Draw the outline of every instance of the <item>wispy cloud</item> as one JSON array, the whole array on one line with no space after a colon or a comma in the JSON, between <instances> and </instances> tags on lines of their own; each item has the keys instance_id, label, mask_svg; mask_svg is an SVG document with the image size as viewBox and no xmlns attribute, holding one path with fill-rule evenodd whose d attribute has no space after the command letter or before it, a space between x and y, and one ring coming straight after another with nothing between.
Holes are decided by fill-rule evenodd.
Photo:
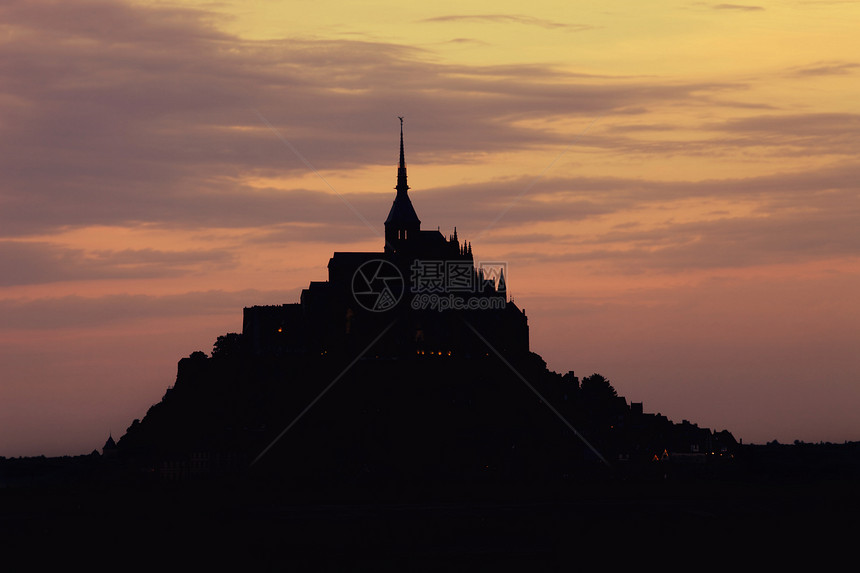
<instances>
[{"instance_id":1,"label":"wispy cloud","mask_svg":"<svg viewBox=\"0 0 860 573\"><path fill-rule=\"evenodd\" d=\"M241 307L276 300L287 300L296 294L285 291L242 290L238 291L210 290L167 295L148 295L116 294L97 296L85 296L75 295L26 299L0 299L0 334L5 330L46 330L88 328L120 323L130 323L137 320L148 319L193 317L232 314L241 322Z\"/></svg>"},{"instance_id":2,"label":"wispy cloud","mask_svg":"<svg viewBox=\"0 0 860 573\"><path fill-rule=\"evenodd\" d=\"M422 145L410 147L410 162L468 163L487 154L566 145L571 135L540 128L538 122L613 114L644 113L651 105L694 105L706 94L733 89L723 83L680 83L651 78L618 78L577 73L544 65L470 65L436 62L420 49L382 42L302 39L249 41L216 30L205 12L167 7L145 8L105 2L87 2L84 16L64 8L43 10L35 3L12 1L0 6L0 20L20 32L8 36L0 77L7 113L0 128L0 178L3 188L0 234L9 238L39 234L70 226L109 225L262 226L294 221L342 223L352 216L324 186L284 189L249 187L246 182L255 178L284 179L307 174L307 166L277 142L253 110L259 110L321 173L396 162L390 126L395 110L410 116L410 128L421 135ZM487 15L490 19L535 24L536 19ZM603 139L607 147L621 141Z\"/></svg>"},{"instance_id":3,"label":"wispy cloud","mask_svg":"<svg viewBox=\"0 0 860 573\"><path fill-rule=\"evenodd\" d=\"M222 250L204 250L164 251L152 249L124 250L114 251L108 250L86 251L82 249L69 248L46 242L16 241L0 241L0 286L36 284L80 280L119 279L133 279L182 276L195 272L217 268L229 268L235 265L238 257L233 253Z\"/></svg>"},{"instance_id":4,"label":"wispy cloud","mask_svg":"<svg viewBox=\"0 0 860 573\"><path fill-rule=\"evenodd\" d=\"M819 76L842 75L850 74L856 72L860 67L860 63L839 61L823 61L804 66L791 68L788 72L789 75L804 77L807 76Z\"/></svg>"},{"instance_id":5,"label":"wispy cloud","mask_svg":"<svg viewBox=\"0 0 860 573\"><path fill-rule=\"evenodd\" d=\"M856 166L845 165L807 172L732 179L670 182L621 178L549 178L541 183L541 199L528 196L508 216L509 227L482 238L481 243L504 253L510 260L548 262L592 262L613 272L629 273L656 272L683 272L691 269L742 268L761 265L801 263L819 259L860 258L860 236L853 230L860 215L860 202L854 181L860 172ZM460 195L458 213L477 228L495 213L491 208L508 200L525 181L512 181L473 187ZM644 225L634 222L612 226L601 224L607 231L576 231L584 221L605 221L612 215L649 211L656 208L666 213L666 220ZM757 205L747 213L706 212L694 219L674 220L672 206L691 201L699 203ZM529 232L537 223L567 223L568 232L560 234ZM469 227L461 228L461 236L469 238ZM453 189L440 192L443 198L450 192L454 201Z\"/></svg>"},{"instance_id":6,"label":"wispy cloud","mask_svg":"<svg viewBox=\"0 0 860 573\"><path fill-rule=\"evenodd\" d=\"M544 19L526 15L510 14L453 14L423 19L421 22L436 23L467 22L514 24L536 26L548 29L562 29L570 31L581 31L593 29L594 26L582 24L573 24L551 20Z\"/></svg>"},{"instance_id":7,"label":"wispy cloud","mask_svg":"<svg viewBox=\"0 0 860 573\"><path fill-rule=\"evenodd\" d=\"M760 6L752 5L747 5L731 4L723 3L721 4L717 4L710 6L716 10L723 10L746 11L762 11L766 8Z\"/></svg>"}]
</instances>

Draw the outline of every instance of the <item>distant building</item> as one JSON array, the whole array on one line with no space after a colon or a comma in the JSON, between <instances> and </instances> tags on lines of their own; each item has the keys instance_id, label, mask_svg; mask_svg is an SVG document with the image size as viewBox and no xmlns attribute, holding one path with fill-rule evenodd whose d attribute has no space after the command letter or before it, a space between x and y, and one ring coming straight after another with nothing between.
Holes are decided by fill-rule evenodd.
<instances>
[{"instance_id":1,"label":"distant building","mask_svg":"<svg viewBox=\"0 0 860 573\"><path fill-rule=\"evenodd\" d=\"M111 457L117 454L118 450L117 445L111 435L110 435L102 449L102 456L107 457Z\"/></svg>"},{"instance_id":2,"label":"distant building","mask_svg":"<svg viewBox=\"0 0 860 573\"><path fill-rule=\"evenodd\" d=\"M384 358L406 356L433 357L486 355L491 348L506 355L525 354L529 350L527 317L524 312L508 299L504 263L481 263L476 267L470 243L460 241L456 229L447 238L438 230L424 230L409 196L401 120L400 150L395 199L384 223L385 244L382 252L335 252L328 263L328 281L313 281L302 293L299 302L274 306L253 306L244 309L242 339L254 355L303 354L338 352L358 353L369 349L366 355Z\"/></svg>"}]
</instances>

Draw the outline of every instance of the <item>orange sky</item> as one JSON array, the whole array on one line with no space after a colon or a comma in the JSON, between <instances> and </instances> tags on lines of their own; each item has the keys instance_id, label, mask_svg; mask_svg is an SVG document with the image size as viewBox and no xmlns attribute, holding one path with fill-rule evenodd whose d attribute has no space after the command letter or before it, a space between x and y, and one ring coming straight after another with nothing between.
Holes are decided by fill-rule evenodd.
<instances>
[{"instance_id":1,"label":"orange sky","mask_svg":"<svg viewBox=\"0 0 860 573\"><path fill-rule=\"evenodd\" d=\"M378 250L396 176L398 115L404 115L412 200L425 228L454 229L472 243L476 259L507 261L509 292L530 317L532 346L555 371L605 374L621 394L671 418L731 431L746 442L860 440L860 361L856 349L860 334L860 201L858 157L860 50L855 31L860 2L757 2L753 4L694 2L574 2L433 3L422 8L390 2L61 2L9 0L0 7L0 294L0 456L86 454L142 416L174 380L176 361L196 350L209 351L217 335L241 330L242 306L294 302L309 281L325 279L328 258L334 250Z\"/></svg>"}]
</instances>

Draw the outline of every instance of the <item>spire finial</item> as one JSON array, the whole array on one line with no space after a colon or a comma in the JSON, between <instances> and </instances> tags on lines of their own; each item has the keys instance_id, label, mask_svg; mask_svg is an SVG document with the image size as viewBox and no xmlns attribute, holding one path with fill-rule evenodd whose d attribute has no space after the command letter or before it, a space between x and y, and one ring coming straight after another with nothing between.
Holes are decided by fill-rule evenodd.
<instances>
[{"instance_id":1,"label":"spire finial","mask_svg":"<svg viewBox=\"0 0 860 573\"><path fill-rule=\"evenodd\" d=\"M406 168L404 147L403 124L404 116L398 116L400 123L400 155L396 188L399 194L404 193L409 189L407 182Z\"/></svg>"}]
</instances>

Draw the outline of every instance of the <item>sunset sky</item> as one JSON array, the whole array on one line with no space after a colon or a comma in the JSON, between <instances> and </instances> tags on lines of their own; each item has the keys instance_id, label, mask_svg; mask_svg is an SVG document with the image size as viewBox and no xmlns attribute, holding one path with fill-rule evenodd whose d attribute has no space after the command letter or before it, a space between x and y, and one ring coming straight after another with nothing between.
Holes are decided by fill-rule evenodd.
<instances>
[{"instance_id":1,"label":"sunset sky","mask_svg":"<svg viewBox=\"0 0 860 573\"><path fill-rule=\"evenodd\" d=\"M602 373L628 401L643 402L646 411L730 432L746 443L860 440L860 39L860 1L802 1L731 3L670 1L470 2L219 1L3 0L0 11L0 456L84 454L123 434L175 381L177 360L196 350L210 352L217 335L241 331L243 306L295 302L310 280L324 280L332 251L382 250L382 225L394 196L400 115L404 116L410 195L424 226L471 241L476 260L507 261L509 293L529 317L532 347L556 372Z\"/></svg>"}]
</instances>

